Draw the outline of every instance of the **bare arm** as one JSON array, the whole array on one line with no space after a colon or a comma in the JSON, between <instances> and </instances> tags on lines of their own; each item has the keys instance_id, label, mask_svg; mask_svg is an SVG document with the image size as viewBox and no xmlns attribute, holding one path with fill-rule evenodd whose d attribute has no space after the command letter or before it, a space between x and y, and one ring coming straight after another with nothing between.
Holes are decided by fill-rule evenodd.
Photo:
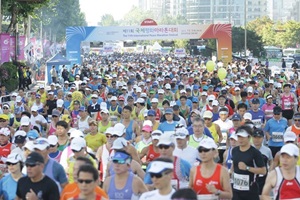
<instances>
[{"instance_id":1,"label":"bare arm","mask_svg":"<svg viewBox=\"0 0 300 200\"><path fill-rule=\"evenodd\" d=\"M222 163L224 167L227 167L226 162L227 155L228 153L228 149L226 150L225 151L223 155L223 163Z\"/></svg>"},{"instance_id":2,"label":"bare arm","mask_svg":"<svg viewBox=\"0 0 300 200\"><path fill-rule=\"evenodd\" d=\"M273 160L272 165L270 165L270 170L272 170L276 168L278 165L279 167L279 157L280 157L278 153L277 152Z\"/></svg>"},{"instance_id":3,"label":"bare arm","mask_svg":"<svg viewBox=\"0 0 300 200\"><path fill-rule=\"evenodd\" d=\"M136 135L137 136L141 135L139 126L138 125L134 120L133 128L134 132Z\"/></svg>"},{"instance_id":4,"label":"bare arm","mask_svg":"<svg viewBox=\"0 0 300 200\"><path fill-rule=\"evenodd\" d=\"M144 183L141 178L135 176L133 182L133 192L137 195L141 194L148 191L148 189L146 185Z\"/></svg>"},{"instance_id":5,"label":"bare arm","mask_svg":"<svg viewBox=\"0 0 300 200\"><path fill-rule=\"evenodd\" d=\"M138 175L142 180L144 180L145 172L142 168L141 165L134 160L133 160L131 164L131 168L133 169L134 173Z\"/></svg>"},{"instance_id":6,"label":"bare arm","mask_svg":"<svg viewBox=\"0 0 300 200\"><path fill-rule=\"evenodd\" d=\"M233 193L232 195L232 190L230 182L230 177L228 172L226 168L224 167L222 167L221 176L221 186L222 184L223 191L221 191L221 193L219 197L221 199L232 199Z\"/></svg>"},{"instance_id":7,"label":"bare arm","mask_svg":"<svg viewBox=\"0 0 300 200\"><path fill-rule=\"evenodd\" d=\"M223 139L222 133L219 125L217 124L215 124L216 130L219 137L218 143L219 142L220 144Z\"/></svg>"},{"instance_id":8,"label":"bare arm","mask_svg":"<svg viewBox=\"0 0 300 200\"><path fill-rule=\"evenodd\" d=\"M111 177L107 177L104 182L103 185L103 189L107 195L108 189L110 182Z\"/></svg>"},{"instance_id":9,"label":"bare arm","mask_svg":"<svg viewBox=\"0 0 300 200\"><path fill-rule=\"evenodd\" d=\"M271 200L270 193L272 189L275 185L275 183L277 178L276 173L274 170L270 172L267 177L264 185L261 197L262 200Z\"/></svg>"},{"instance_id":10,"label":"bare arm","mask_svg":"<svg viewBox=\"0 0 300 200\"><path fill-rule=\"evenodd\" d=\"M139 158L141 159L145 156L146 156L149 150L149 149L148 145L146 148L145 146L139 154Z\"/></svg>"},{"instance_id":11,"label":"bare arm","mask_svg":"<svg viewBox=\"0 0 300 200\"><path fill-rule=\"evenodd\" d=\"M191 188L193 188L194 179L194 175L195 173L196 167L192 167L190 171L189 186Z\"/></svg>"}]
</instances>

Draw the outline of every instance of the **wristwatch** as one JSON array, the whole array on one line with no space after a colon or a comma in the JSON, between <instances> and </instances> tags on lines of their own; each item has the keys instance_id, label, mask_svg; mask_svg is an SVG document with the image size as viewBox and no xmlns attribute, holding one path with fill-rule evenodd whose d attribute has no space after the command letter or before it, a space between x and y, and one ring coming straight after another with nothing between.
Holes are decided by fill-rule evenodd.
<instances>
[{"instance_id":1,"label":"wristwatch","mask_svg":"<svg viewBox=\"0 0 300 200\"><path fill-rule=\"evenodd\" d=\"M221 192L221 190L217 190L217 192L215 194L216 196L220 196Z\"/></svg>"},{"instance_id":2,"label":"wristwatch","mask_svg":"<svg viewBox=\"0 0 300 200\"><path fill-rule=\"evenodd\" d=\"M248 166L246 166L246 170L249 171L250 169L250 167Z\"/></svg>"}]
</instances>

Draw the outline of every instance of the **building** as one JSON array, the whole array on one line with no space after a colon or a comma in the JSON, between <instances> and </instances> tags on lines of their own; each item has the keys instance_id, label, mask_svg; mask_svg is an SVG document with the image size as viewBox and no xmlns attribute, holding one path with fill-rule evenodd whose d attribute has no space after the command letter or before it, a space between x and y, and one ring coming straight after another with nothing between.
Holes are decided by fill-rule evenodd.
<instances>
[{"instance_id":1,"label":"building","mask_svg":"<svg viewBox=\"0 0 300 200\"><path fill-rule=\"evenodd\" d=\"M294 20L299 21L299 19L297 16L299 12L299 4L300 0L288 0L290 1L282 0L268 0L268 11L270 19L274 20L275 21L280 21L284 22L290 20Z\"/></svg>"}]
</instances>

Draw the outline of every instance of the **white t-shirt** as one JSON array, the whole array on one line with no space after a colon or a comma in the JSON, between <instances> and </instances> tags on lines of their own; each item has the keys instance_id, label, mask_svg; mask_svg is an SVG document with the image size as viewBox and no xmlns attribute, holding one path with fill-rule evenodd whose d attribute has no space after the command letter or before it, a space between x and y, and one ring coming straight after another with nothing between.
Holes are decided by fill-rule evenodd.
<instances>
[{"instance_id":1,"label":"white t-shirt","mask_svg":"<svg viewBox=\"0 0 300 200\"><path fill-rule=\"evenodd\" d=\"M40 121L42 123L47 123L46 119L41 115L39 113L35 118L32 114L31 117L31 125L33 126L37 126L41 132L42 129L41 128L41 125L36 123L36 121Z\"/></svg>"},{"instance_id":2,"label":"white t-shirt","mask_svg":"<svg viewBox=\"0 0 300 200\"><path fill-rule=\"evenodd\" d=\"M191 166L194 166L196 162L197 157L199 160L199 154L197 150L194 147L188 146L184 149L180 149L176 147L175 148L173 152L173 156L176 156L184 160L185 160L191 164Z\"/></svg>"},{"instance_id":3,"label":"white t-shirt","mask_svg":"<svg viewBox=\"0 0 300 200\"><path fill-rule=\"evenodd\" d=\"M226 149L226 142L228 134L229 129L233 127L233 123L232 121L228 119L224 121L223 121L220 119L219 119L213 123L215 123L216 124L220 126L218 127L220 127L223 138L223 140L221 142L222 145L220 145L219 149Z\"/></svg>"},{"instance_id":4,"label":"white t-shirt","mask_svg":"<svg viewBox=\"0 0 300 200\"><path fill-rule=\"evenodd\" d=\"M173 193L175 193L175 191L173 188L172 191L167 195L163 195L159 194L159 190L155 190L143 193L140 198L139 200L170 200Z\"/></svg>"}]
</instances>

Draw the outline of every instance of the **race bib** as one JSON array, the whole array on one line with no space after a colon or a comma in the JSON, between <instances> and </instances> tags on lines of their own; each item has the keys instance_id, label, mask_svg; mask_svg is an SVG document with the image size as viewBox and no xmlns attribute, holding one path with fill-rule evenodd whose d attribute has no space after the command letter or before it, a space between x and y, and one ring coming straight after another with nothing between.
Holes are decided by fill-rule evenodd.
<instances>
[{"instance_id":1,"label":"race bib","mask_svg":"<svg viewBox=\"0 0 300 200\"><path fill-rule=\"evenodd\" d=\"M220 198L218 196L211 194L206 194L202 195L197 195L197 199L206 200L217 200Z\"/></svg>"},{"instance_id":2,"label":"race bib","mask_svg":"<svg viewBox=\"0 0 300 200\"><path fill-rule=\"evenodd\" d=\"M283 132L273 132L272 135L272 141L275 142L283 142L284 141L283 138Z\"/></svg>"},{"instance_id":3,"label":"race bib","mask_svg":"<svg viewBox=\"0 0 300 200\"><path fill-rule=\"evenodd\" d=\"M249 191L250 189L249 184L250 186L249 181L249 175L243 175L234 173L233 178L233 188L237 190L244 191Z\"/></svg>"},{"instance_id":4,"label":"race bib","mask_svg":"<svg viewBox=\"0 0 300 200\"><path fill-rule=\"evenodd\" d=\"M218 149L222 149L222 150L226 149L227 134L227 131L221 130L223 138Z\"/></svg>"},{"instance_id":5,"label":"race bib","mask_svg":"<svg viewBox=\"0 0 300 200\"><path fill-rule=\"evenodd\" d=\"M285 101L284 104L284 109L292 109L291 104L291 102L289 102Z\"/></svg>"},{"instance_id":6,"label":"race bib","mask_svg":"<svg viewBox=\"0 0 300 200\"><path fill-rule=\"evenodd\" d=\"M257 128L261 128L262 124L262 123L261 119L253 119L252 121L255 127Z\"/></svg>"}]
</instances>

